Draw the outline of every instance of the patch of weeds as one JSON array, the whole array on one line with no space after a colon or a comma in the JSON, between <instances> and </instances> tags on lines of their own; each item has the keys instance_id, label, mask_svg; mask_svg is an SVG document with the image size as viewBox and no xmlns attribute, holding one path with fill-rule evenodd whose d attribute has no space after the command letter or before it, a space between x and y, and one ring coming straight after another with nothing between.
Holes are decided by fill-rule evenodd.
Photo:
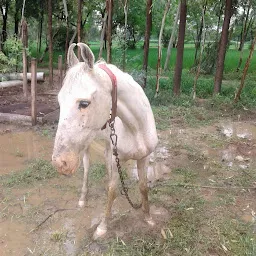
<instances>
[{"instance_id":1,"label":"patch of weeds","mask_svg":"<svg viewBox=\"0 0 256 256\"><path fill-rule=\"evenodd\" d=\"M164 130L170 128L170 122L172 115L172 113L169 107L163 106L159 106L161 107L152 107L152 108L154 115L156 123L156 128L160 130Z\"/></svg>"},{"instance_id":2,"label":"patch of weeds","mask_svg":"<svg viewBox=\"0 0 256 256\"><path fill-rule=\"evenodd\" d=\"M124 241L118 237L115 242L114 240L112 243L109 250L105 255L109 256L118 255L132 255L145 256L166 255L166 248L163 240L158 237L149 236L145 237L140 237L140 239L139 236L129 241Z\"/></svg>"},{"instance_id":3,"label":"patch of weeds","mask_svg":"<svg viewBox=\"0 0 256 256\"><path fill-rule=\"evenodd\" d=\"M56 231L51 234L50 240L54 242L64 242L67 238L67 232L68 234L67 230L59 230L61 231Z\"/></svg>"},{"instance_id":4,"label":"patch of weeds","mask_svg":"<svg viewBox=\"0 0 256 256\"><path fill-rule=\"evenodd\" d=\"M238 169L238 175L234 176L233 180L234 185L245 187L250 186L252 186L254 181L255 181L256 177L255 170L248 168L250 169Z\"/></svg>"},{"instance_id":5,"label":"patch of weeds","mask_svg":"<svg viewBox=\"0 0 256 256\"><path fill-rule=\"evenodd\" d=\"M197 178L197 173L196 173L193 171L189 169L185 168L178 168L174 170L174 173L180 175L184 176L183 177L183 182L186 183L190 183L195 180L196 176Z\"/></svg>"},{"instance_id":6,"label":"patch of weeds","mask_svg":"<svg viewBox=\"0 0 256 256\"><path fill-rule=\"evenodd\" d=\"M95 163L97 164L92 164L89 169L89 181L98 182L104 178L106 173L106 169L105 165L100 163Z\"/></svg>"},{"instance_id":7,"label":"patch of weeds","mask_svg":"<svg viewBox=\"0 0 256 256\"><path fill-rule=\"evenodd\" d=\"M29 165L25 170L5 175L1 177L0 178L0 184L1 184L6 187L13 187L18 185L22 185L33 184L34 182L47 180L58 176L57 172L54 168L51 163L45 160L41 159L36 159L30 164Z\"/></svg>"},{"instance_id":8,"label":"patch of weeds","mask_svg":"<svg viewBox=\"0 0 256 256\"><path fill-rule=\"evenodd\" d=\"M42 135L46 137L50 137L50 133L48 129L43 129L41 133Z\"/></svg>"},{"instance_id":9,"label":"patch of weeds","mask_svg":"<svg viewBox=\"0 0 256 256\"><path fill-rule=\"evenodd\" d=\"M232 194L225 192L227 193L222 194L218 194L217 197L218 198L216 203L218 206L225 205L235 205L235 198Z\"/></svg>"},{"instance_id":10,"label":"patch of weeds","mask_svg":"<svg viewBox=\"0 0 256 256\"><path fill-rule=\"evenodd\" d=\"M232 255L238 255L249 256L256 255L256 238L254 234L253 233L253 226L249 224L246 224L240 221L234 219L232 220L225 220L219 225L220 239L221 244L224 244L227 249L227 253L228 252Z\"/></svg>"}]
</instances>

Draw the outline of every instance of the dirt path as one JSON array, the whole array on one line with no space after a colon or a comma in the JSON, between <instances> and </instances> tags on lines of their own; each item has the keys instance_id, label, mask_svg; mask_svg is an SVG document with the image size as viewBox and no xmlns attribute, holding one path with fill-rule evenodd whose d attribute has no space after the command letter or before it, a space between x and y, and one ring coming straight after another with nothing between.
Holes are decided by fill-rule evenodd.
<instances>
[{"instance_id":1,"label":"dirt path","mask_svg":"<svg viewBox=\"0 0 256 256\"><path fill-rule=\"evenodd\" d=\"M77 208L82 179L81 168L72 178L58 176L49 163L52 149L55 127L48 126L35 130L18 130L15 126L0 125L0 255L97 255L108 252L108 255L239 255L243 248L239 238L240 227L237 223L243 223L243 232L249 240L245 243L248 249L252 248L256 249L253 233L256 229L255 223L256 201L255 203L256 189L256 122L234 122L223 120L214 125L181 129L175 126L168 130L159 131L160 142L156 152L152 154L148 174L150 191L151 213L157 224L154 228L150 228L143 222L142 213L131 208L120 194L115 202L108 235L104 240L95 242L90 238L103 213L106 200L106 187L105 168L103 162L103 145L101 141L94 142L91 149L92 167L90 171L90 188L86 207L82 209ZM137 179L136 167L132 161L125 166L130 187L134 187ZM139 200L138 192L135 188L132 194L133 200ZM138 254L142 245L144 253ZM26 171L11 172L24 169Z\"/></svg>"}]
</instances>

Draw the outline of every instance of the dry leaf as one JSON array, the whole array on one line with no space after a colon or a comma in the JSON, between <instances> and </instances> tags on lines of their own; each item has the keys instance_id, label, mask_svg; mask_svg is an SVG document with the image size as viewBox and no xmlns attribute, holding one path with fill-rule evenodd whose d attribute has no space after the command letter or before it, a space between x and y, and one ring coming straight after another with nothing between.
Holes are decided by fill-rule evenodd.
<instances>
[{"instance_id":1,"label":"dry leaf","mask_svg":"<svg viewBox=\"0 0 256 256\"><path fill-rule=\"evenodd\" d=\"M161 229L161 233L164 239L168 239L167 238L166 234L163 228Z\"/></svg>"}]
</instances>

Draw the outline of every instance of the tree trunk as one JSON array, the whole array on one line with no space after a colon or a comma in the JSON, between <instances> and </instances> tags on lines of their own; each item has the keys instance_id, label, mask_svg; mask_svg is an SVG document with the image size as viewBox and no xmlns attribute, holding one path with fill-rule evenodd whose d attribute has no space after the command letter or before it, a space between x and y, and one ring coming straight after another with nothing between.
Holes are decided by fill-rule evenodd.
<instances>
[{"instance_id":1,"label":"tree trunk","mask_svg":"<svg viewBox=\"0 0 256 256\"><path fill-rule=\"evenodd\" d=\"M100 47L98 59L101 59L102 58L102 54L104 45L104 40L106 32L106 28L107 16L107 10L106 10L104 15L102 27L101 36L100 43Z\"/></svg>"},{"instance_id":2,"label":"tree trunk","mask_svg":"<svg viewBox=\"0 0 256 256\"><path fill-rule=\"evenodd\" d=\"M123 71L125 71L126 61L126 47L127 49L126 41L127 27L128 11L128 0L125 0L124 7L124 13L125 19L124 30L123 41L124 39L123 45L123 49L122 53L123 53L122 61L123 67Z\"/></svg>"},{"instance_id":3,"label":"tree trunk","mask_svg":"<svg viewBox=\"0 0 256 256\"><path fill-rule=\"evenodd\" d=\"M113 12L112 14L113 8L113 0L107 0L107 5L108 16L107 33L107 63L111 63L112 61L112 48L111 50L112 44L112 20Z\"/></svg>"},{"instance_id":4,"label":"tree trunk","mask_svg":"<svg viewBox=\"0 0 256 256\"><path fill-rule=\"evenodd\" d=\"M19 23L20 19L19 15L20 11L18 7L17 0L15 2L15 8L14 23L14 34L17 38L18 37L19 31Z\"/></svg>"},{"instance_id":5,"label":"tree trunk","mask_svg":"<svg viewBox=\"0 0 256 256\"><path fill-rule=\"evenodd\" d=\"M27 63L28 65L26 49L28 46L28 39L27 22L26 23L25 19L23 19L21 29L22 29L21 33L23 46L23 93L26 100L28 99L28 93L27 76Z\"/></svg>"},{"instance_id":6,"label":"tree trunk","mask_svg":"<svg viewBox=\"0 0 256 256\"><path fill-rule=\"evenodd\" d=\"M196 91L197 81L199 77L200 73L202 58L204 49L205 41L205 36L206 32L205 25L205 5L202 11L202 44L199 58L196 75L194 80L193 95L193 100L195 100L196 96Z\"/></svg>"},{"instance_id":7,"label":"tree trunk","mask_svg":"<svg viewBox=\"0 0 256 256\"><path fill-rule=\"evenodd\" d=\"M52 0L48 0L48 34L49 58L49 83L50 87L53 87L53 44L52 27Z\"/></svg>"},{"instance_id":8,"label":"tree trunk","mask_svg":"<svg viewBox=\"0 0 256 256\"><path fill-rule=\"evenodd\" d=\"M81 42L81 37L82 37L81 33L82 33L81 29L82 15L82 0L78 0L78 9L77 24L77 41L78 43ZM78 49L78 58L81 62L81 50L79 46Z\"/></svg>"},{"instance_id":9,"label":"tree trunk","mask_svg":"<svg viewBox=\"0 0 256 256\"><path fill-rule=\"evenodd\" d=\"M67 67L67 56L69 44L69 17L68 13L67 4L66 0L63 0L64 12L65 12L66 24L66 34L65 49L64 65L64 72L66 71Z\"/></svg>"},{"instance_id":10,"label":"tree trunk","mask_svg":"<svg viewBox=\"0 0 256 256\"><path fill-rule=\"evenodd\" d=\"M251 5L250 6L250 2L249 0L248 10L247 8L246 17L244 23L242 27L240 40L240 44L238 50L239 52L240 50L240 55L238 65L236 71L238 72L240 69L242 63L243 57L243 52L245 40L249 29L247 28L249 28L249 24L247 24L248 22L250 9ZM244 11L245 13L245 10Z\"/></svg>"},{"instance_id":11,"label":"tree trunk","mask_svg":"<svg viewBox=\"0 0 256 256\"><path fill-rule=\"evenodd\" d=\"M180 11L180 17L179 30L178 39L177 52L175 70L174 75L174 79L173 92L176 96L180 94L181 81L182 69L183 62L184 44L185 35L186 19L187 7L186 0L181 0Z\"/></svg>"},{"instance_id":12,"label":"tree trunk","mask_svg":"<svg viewBox=\"0 0 256 256\"><path fill-rule=\"evenodd\" d=\"M174 23L173 24L172 34L171 35L168 46L166 60L165 59L164 71L166 71L167 70L170 62L171 56L171 51L173 47L173 45L177 24L179 19L180 9L180 4L179 2L176 14Z\"/></svg>"},{"instance_id":13,"label":"tree trunk","mask_svg":"<svg viewBox=\"0 0 256 256\"><path fill-rule=\"evenodd\" d=\"M15 80L23 80L24 76L24 73L14 73L6 74L0 73L0 80L10 81ZM37 72L37 81L44 81L45 79L45 77L44 72ZM26 78L28 81L31 80L31 73L27 73L26 76Z\"/></svg>"},{"instance_id":14,"label":"tree trunk","mask_svg":"<svg viewBox=\"0 0 256 256\"><path fill-rule=\"evenodd\" d=\"M64 71L66 71L67 67L67 57L69 45L69 17L67 17L66 20L66 34L65 49L65 54L64 67Z\"/></svg>"},{"instance_id":15,"label":"tree trunk","mask_svg":"<svg viewBox=\"0 0 256 256\"><path fill-rule=\"evenodd\" d=\"M144 81L143 88L145 88L147 83L147 75L148 63L149 45L150 39L150 35L152 24L152 0L147 0L146 15L146 25L144 43L144 52L143 65L144 77Z\"/></svg>"},{"instance_id":16,"label":"tree trunk","mask_svg":"<svg viewBox=\"0 0 256 256\"><path fill-rule=\"evenodd\" d=\"M221 21L223 6L224 8L223 1L221 0L219 0L220 8L218 16L218 19L216 33L215 44L218 46L214 48L216 52L215 56L217 56L218 48L219 50L219 34ZM215 61L212 61L212 63L209 69L209 73L211 73L211 75L214 71L214 69L217 64L217 57L216 57Z\"/></svg>"},{"instance_id":17,"label":"tree trunk","mask_svg":"<svg viewBox=\"0 0 256 256\"><path fill-rule=\"evenodd\" d=\"M196 48L195 50L194 63L195 67L197 64L198 52L200 48L201 44L202 35L203 29L203 24L204 20L203 20L204 18L202 17L204 16L206 11L207 1L206 1L203 7L203 15L201 18L200 26L199 31L197 34L196 42L195 43Z\"/></svg>"},{"instance_id":18,"label":"tree trunk","mask_svg":"<svg viewBox=\"0 0 256 256\"><path fill-rule=\"evenodd\" d=\"M162 47L161 48L162 42L162 36L164 28L166 16L170 8L170 4L171 0L168 0L168 2L166 4L162 20L160 31L158 42L158 57L156 71L156 95L158 94L159 90L159 80L161 65Z\"/></svg>"},{"instance_id":19,"label":"tree trunk","mask_svg":"<svg viewBox=\"0 0 256 256\"><path fill-rule=\"evenodd\" d=\"M39 41L38 46L38 54L41 52L42 40L43 23L44 21L44 13L43 8L41 5L42 10L41 8L40 15L40 19L39 23L40 21L39 28L38 37Z\"/></svg>"},{"instance_id":20,"label":"tree trunk","mask_svg":"<svg viewBox=\"0 0 256 256\"><path fill-rule=\"evenodd\" d=\"M7 38L7 19L8 17L9 3L10 5L9 1L6 1L5 6L5 12L2 6L1 9L3 22L2 27L2 42L1 40L2 47L5 42Z\"/></svg>"},{"instance_id":21,"label":"tree trunk","mask_svg":"<svg viewBox=\"0 0 256 256\"><path fill-rule=\"evenodd\" d=\"M240 98L241 93L244 86L245 81L249 66L254 52L254 49L256 41L256 34L253 41L253 42L251 46L250 52L248 57L244 68L240 86L235 96L234 103L237 103Z\"/></svg>"},{"instance_id":22,"label":"tree trunk","mask_svg":"<svg viewBox=\"0 0 256 256\"><path fill-rule=\"evenodd\" d=\"M248 8L246 12L245 19L244 18L242 28L241 30L240 43L238 51L241 51L243 49L245 38L246 33L248 25L247 27L247 25L249 17L250 9L251 8L250 1L248 1ZM244 15L245 13L245 8L244 10Z\"/></svg>"},{"instance_id":23,"label":"tree trunk","mask_svg":"<svg viewBox=\"0 0 256 256\"><path fill-rule=\"evenodd\" d=\"M221 36L218 54L217 58L216 69L215 79L214 86L214 93L216 94L221 92L221 85L223 77L224 65L226 50L228 39L228 33L230 21L232 14L232 0L226 0L225 10L224 21L223 23Z\"/></svg>"}]
</instances>

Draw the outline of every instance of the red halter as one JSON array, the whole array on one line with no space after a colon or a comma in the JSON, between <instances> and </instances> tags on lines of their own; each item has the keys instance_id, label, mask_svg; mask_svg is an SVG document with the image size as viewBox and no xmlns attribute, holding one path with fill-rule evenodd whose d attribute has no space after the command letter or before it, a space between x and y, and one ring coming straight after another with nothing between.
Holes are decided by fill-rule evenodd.
<instances>
[{"instance_id":1,"label":"red halter","mask_svg":"<svg viewBox=\"0 0 256 256\"><path fill-rule=\"evenodd\" d=\"M108 122L112 122L115 119L117 110L117 82L116 77L113 73L107 66L106 64L98 64L98 67L105 71L108 75L110 78L112 82L112 91L111 96L112 94L112 105L111 116ZM106 123L102 128L102 130L106 128Z\"/></svg>"}]
</instances>

